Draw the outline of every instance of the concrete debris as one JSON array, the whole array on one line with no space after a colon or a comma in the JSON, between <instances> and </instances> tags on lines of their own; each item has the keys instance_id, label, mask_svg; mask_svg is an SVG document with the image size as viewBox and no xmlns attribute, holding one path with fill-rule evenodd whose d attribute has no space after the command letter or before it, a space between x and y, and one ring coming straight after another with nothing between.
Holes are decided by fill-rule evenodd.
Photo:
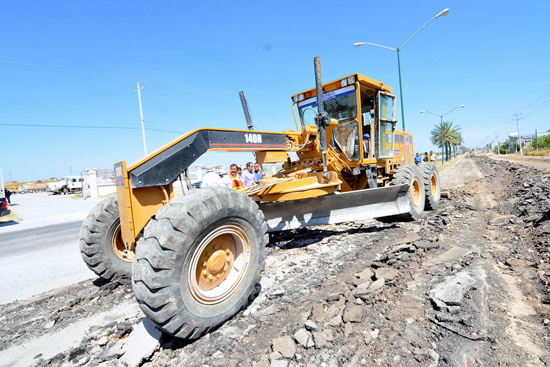
<instances>
[{"instance_id":1,"label":"concrete debris","mask_svg":"<svg viewBox=\"0 0 550 367\"><path fill-rule=\"evenodd\" d=\"M314 346L315 344L311 334L307 331L304 329L299 329L294 335L294 339L302 346L306 348L310 348Z\"/></svg>"},{"instance_id":2,"label":"concrete debris","mask_svg":"<svg viewBox=\"0 0 550 367\"><path fill-rule=\"evenodd\" d=\"M430 296L445 303L446 305L455 306L459 306L463 305L464 294L477 282L472 277L465 272L461 272L446 281L435 286L430 292Z\"/></svg>"},{"instance_id":3,"label":"concrete debris","mask_svg":"<svg viewBox=\"0 0 550 367\"><path fill-rule=\"evenodd\" d=\"M280 353L283 357L288 358L292 358L296 352L296 346L293 339L288 336L284 336L273 340L273 351Z\"/></svg>"},{"instance_id":4,"label":"concrete debris","mask_svg":"<svg viewBox=\"0 0 550 367\"><path fill-rule=\"evenodd\" d=\"M123 357L120 359L130 367L135 367L140 365L141 361L147 358L158 348L162 334L162 332L155 327L148 318L144 318L140 323L136 325L128 337L126 343L126 348Z\"/></svg>"},{"instance_id":5,"label":"concrete debris","mask_svg":"<svg viewBox=\"0 0 550 367\"><path fill-rule=\"evenodd\" d=\"M348 303L345 308L344 310L343 317L343 321L347 323L349 322L356 323L362 322L363 318L364 311L363 307L354 303Z\"/></svg>"},{"instance_id":6,"label":"concrete debris","mask_svg":"<svg viewBox=\"0 0 550 367\"><path fill-rule=\"evenodd\" d=\"M309 320L305 322L304 327L309 331L318 331L318 327L316 323L310 320Z\"/></svg>"},{"instance_id":7,"label":"concrete debris","mask_svg":"<svg viewBox=\"0 0 550 367\"><path fill-rule=\"evenodd\" d=\"M288 361L286 360L272 360L270 366L271 367L288 367Z\"/></svg>"},{"instance_id":8,"label":"concrete debris","mask_svg":"<svg viewBox=\"0 0 550 367\"><path fill-rule=\"evenodd\" d=\"M385 286L386 280L383 278L379 278L369 286L368 291L369 292L371 293L376 291L380 289Z\"/></svg>"},{"instance_id":9,"label":"concrete debris","mask_svg":"<svg viewBox=\"0 0 550 367\"><path fill-rule=\"evenodd\" d=\"M376 269L375 273L376 275L376 279L384 279L387 281L392 281L397 277L398 273L397 269L386 267L383 267Z\"/></svg>"}]
</instances>

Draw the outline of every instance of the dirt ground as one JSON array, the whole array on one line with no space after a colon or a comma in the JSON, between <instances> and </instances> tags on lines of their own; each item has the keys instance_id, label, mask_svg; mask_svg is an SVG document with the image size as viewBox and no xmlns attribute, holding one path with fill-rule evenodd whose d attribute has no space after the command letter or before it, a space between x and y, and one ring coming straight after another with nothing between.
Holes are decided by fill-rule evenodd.
<instances>
[{"instance_id":1,"label":"dirt ground","mask_svg":"<svg viewBox=\"0 0 550 367\"><path fill-rule=\"evenodd\" d=\"M446 173L445 188L449 194L435 211L427 212L418 222L388 223L374 221L317 227L272 235L266 256L266 269L257 293L247 308L213 332L191 343L162 335L158 347L142 362L142 366L497 366L550 366L550 173L481 155L468 155ZM121 366L125 343L133 327L144 317L134 301L129 282L107 283L97 280L82 282L27 301L0 306L0 359L3 365L68 366Z\"/></svg>"}]
</instances>

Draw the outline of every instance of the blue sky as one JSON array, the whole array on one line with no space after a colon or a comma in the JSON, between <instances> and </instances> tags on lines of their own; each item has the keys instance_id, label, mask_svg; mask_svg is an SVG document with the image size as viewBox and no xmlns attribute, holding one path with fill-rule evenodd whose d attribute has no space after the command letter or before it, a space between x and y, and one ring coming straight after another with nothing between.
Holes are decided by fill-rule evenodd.
<instances>
[{"instance_id":1,"label":"blue sky","mask_svg":"<svg viewBox=\"0 0 550 367\"><path fill-rule=\"evenodd\" d=\"M550 31L550 2L544 1L400 1L386 2L364 1L281 1L273 2L249 1L158 1L96 1L4 2L1 7L0 78L0 164L6 180L33 180L78 173L89 167L110 168L117 161L135 162L143 156L137 93L132 92L139 77L148 84L141 93L149 152L197 127L246 128L238 92L245 91L255 125L261 130L282 131L294 127L290 96L314 86L313 58L320 55L324 82L358 72L390 85L399 96L396 52L371 46L351 47L354 42L371 42L393 47L400 46L429 19L445 8L450 8L449 14L433 21L400 51L407 130L413 132L416 152L436 149L429 142L430 132L440 118L418 112L425 109L441 115L461 103L467 107L451 112L445 119L460 125L467 147L477 147L517 130L511 114L522 113L521 133L550 129L550 72L548 66ZM210 152L197 163L244 163L252 156ZM64 128L21 125L56 125Z\"/></svg>"}]
</instances>

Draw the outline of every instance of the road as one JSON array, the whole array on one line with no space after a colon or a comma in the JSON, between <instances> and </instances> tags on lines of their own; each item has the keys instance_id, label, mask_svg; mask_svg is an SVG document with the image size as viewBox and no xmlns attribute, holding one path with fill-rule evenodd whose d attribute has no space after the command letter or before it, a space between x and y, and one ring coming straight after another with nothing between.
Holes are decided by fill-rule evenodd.
<instances>
[{"instance_id":1,"label":"road","mask_svg":"<svg viewBox=\"0 0 550 367\"><path fill-rule=\"evenodd\" d=\"M78 246L79 230L83 221L79 220L60 224L55 224L42 227L16 231L0 234L0 267L3 280L0 284L0 305L28 298L41 293L94 277L93 273L86 267L81 258Z\"/></svg>"}]
</instances>

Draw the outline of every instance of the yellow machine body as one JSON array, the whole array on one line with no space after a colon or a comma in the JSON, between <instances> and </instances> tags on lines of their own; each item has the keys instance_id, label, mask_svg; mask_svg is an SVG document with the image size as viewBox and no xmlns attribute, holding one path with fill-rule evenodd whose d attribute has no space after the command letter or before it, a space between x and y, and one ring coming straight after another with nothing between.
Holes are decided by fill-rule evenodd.
<instances>
[{"instance_id":1,"label":"yellow machine body","mask_svg":"<svg viewBox=\"0 0 550 367\"><path fill-rule=\"evenodd\" d=\"M396 168L401 164L413 162L413 141L410 133L395 129L395 99L389 86L360 74L354 74L323 85L323 100L331 121L326 127L327 152L323 155L319 135L319 129L313 118L316 112L316 89L311 89L292 96L296 129L282 132L202 128L190 132L173 141L128 167L124 161L115 165L118 204L120 213L122 238L128 250L134 251L136 242L148 221L165 205L169 205L174 195L172 185L200 155L214 150L256 152L256 161L261 164L272 163L282 164L282 170L270 177L266 177L257 185L243 189L243 193L260 203L300 201L336 193L362 191L363 201L372 201L373 206L383 200L390 201L403 192L402 188L384 191L378 189L388 185ZM297 225L275 226L287 229ZM354 203L350 195L347 203ZM266 207L266 212L273 210Z\"/></svg>"}]
</instances>

